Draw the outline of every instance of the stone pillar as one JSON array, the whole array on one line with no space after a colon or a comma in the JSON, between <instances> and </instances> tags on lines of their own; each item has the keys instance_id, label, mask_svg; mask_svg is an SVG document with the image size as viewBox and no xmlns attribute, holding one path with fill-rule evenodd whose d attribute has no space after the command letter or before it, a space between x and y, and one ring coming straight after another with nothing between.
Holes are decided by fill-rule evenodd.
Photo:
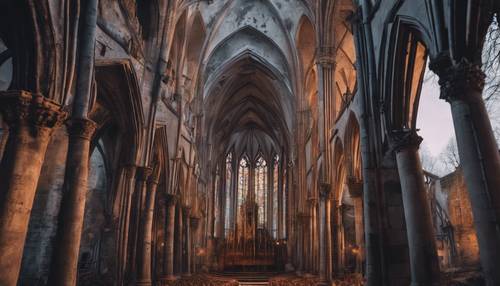
<instances>
[{"instance_id":1,"label":"stone pillar","mask_svg":"<svg viewBox=\"0 0 500 286\"><path fill-rule=\"evenodd\" d=\"M323 282L327 282L331 281L331 221L330 214L331 216L330 205L330 184L322 183L320 191L320 246L320 278Z\"/></svg>"},{"instance_id":2,"label":"stone pillar","mask_svg":"<svg viewBox=\"0 0 500 286\"><path fill-rule=\"evenodd\" d=\"M97 125L93 121L86 119L72 119L68 127L69 135L69 141L64 185L63 186L63 194L59 216L59 220L53 259L49 276L48 284L53 285L76 285L78 261L80 247L81 233L83 225L86 196L88 187L87 183L89 167L88 165L90 157L90 141Z\"/></svg>"},{"instance_id":3,"label":"stone pillar","mask_svg":"<svg viewBox=\"0 0 500 286\"><path fill-rule=\"evenodd\" d=\"M166 256L164 260L165 262L164 276L161 280L175 280L174 271L174 241L175 219L175 205L177 200L175 195L167 194L167 208L166 235L165 249Z\"/></svg>"},{"instance_id":4,"label":"stone pillar","mask_svg":"<svg viewBox=\"0 0 500 286\"><path fill-rule=\"evenodd\" d=\"M147 181L153 170L149 167L138 167L136 173L136 182L134 194L135 202L134 210L130 228L132 230L128 233L132 235L130 245L131 249L130 249L129 272L129 280L135 280L137 273L137 254L139 242L139 237L141 221L142 214L144 211L145 205L145 201L147 190Z\"/></svg>"},{"instance_id":5,"label":"stone pillar","mask_svg":"<svg viewBox=\"0 0 500 286\"><path fill-rule=\"evenodd\" d=\"M330 203L330 207L331 223L332 227L331 231L332 237L331 239L332 243L331 253L332 257L332 276L336 277L340 275L342 270L341 261L341 255L340 251L341 247L340 236L340 209L338 205L338 200L331 199L329 205Z\"/></svg>"},{"instance_id":6,"label":"stone pillar","mask_svg":"<svg viewBox=\"0 0 500 286\"><path fill-rule=\"evenodd\" d=\"M22 256L30 214L45 153L53 130L64 121L66 114L58 104L40 95L24 91L9 91L0 93L0 108L4 120L9 126L9 136L0 167L0 285L16 285L20 269Z\"/></svg>"},{"instance_id":7,"label":"stone pillar","mask_svg":"<svg viewBox=\"0 0 500 286\"><path fill-rule=\"evenodd\" d=\"M349 177L347 181L349 193L353 201L354 206L355 226L355 232L357 249L356 258L356 272L361 273L363 272L364 250L364 236L363 213L363 182L357 178Z\"/></svg>"},{"instance_id":8,"label":"stone pillar","mask_svg":"<svg viewBox=\"0 0 500 286\"><path fill-rule=\"evenodd\" d=\"M198 216L191 216L190 219L190 232L191 232L189 244L189 248L191 249L190 254L190 272L192 273L196 273L197 271L197 266L196 268L197 263L195 249L196 244L197 246L198 238L198 226L199 228L201 218Z\"/></svg>"},{"instance_id":9,"label":"stone pillar","mask_svg":"<svg viewBox=\"0 0 500 286\"><path fill-rule=\"evenodd\" d=\"M183 208L184 224L184 229L185 233L184 238L184 254L185 262L184 260L185 265L183 276L191 276L191 244L190 221L191 207L187 206Z\"/></svg>"},{"instance_id":10,"label":"stone pillar","mask_svg":"<svg viewBox=\"0 0 500 286\"><path fill-rule=\"evenodd\" d=\"M392 132L391 143L396 153L397 165L401 183L404 209L409 247L412 286L429 285L436 283L439 275L439 267L435 243L435 239L430 211L425 188L423 172L418 152L419 145L423 139L417 135L416 130L401 130Z\"/></svg>"},{"instance_id":11,"label":"stone pillar","mask_svg":"<svg viewBox=\"0 0 500 286\"><path fill-rule=\"evenodd\" d=\"M142 218L139 236L137 263L137 278L136 285L143 285L147 286L152 284L151 260L152 248L152 230L154 213L156 194L158 183L158 178L155 176L151 176L148 182L145 208L142 214Z\"/></svg>"},{"instance_id":12,"label":"stone pillar","mask_svg":"<svg viewBox=\"0 0 500 286\"><path fill-rule=\"evenodd\" d=\"M484 87L485 77L480 64L470 63L465 59L453 66L449 65L445 62L432 62L433 69L440 75L441 97L450 103L457 142L458 150L468 192L470 197L480 252L480 258L487 285L500 285L500 272L498 268L500 262L500 157L492 128L482 96L482 92Z\"/></svg>"},{"instance_id":13,"label":"stone pillar","mask_svg":"<svg viewBox=\"0 0 500 286\"><path fill-rule=\"evenodd\" d=\"M176 220L175 224L176 224L174 240L174 273L181 275L183 271L183 235L184 237L183 228L183 213L181 204L177 204L176 213Z\"/></svg>"},{"instance_id":14,"label":"stone pillar","mask_svg":"<svg viewBox=\"0 0 500 286\"><path fill-rule=\"evenodd\" d=\"M129 252L129 248L130 232L129 232L131 217L132 201L135 184L136 172L137 166L133 165L128 165L123 167L123 186L121 189L123 193L121 210L120 211L120 233L118 242L119 248L119 261L118 284L122 284L125 278L127 267L127 260Z\"/></svg>"}]
</instances>

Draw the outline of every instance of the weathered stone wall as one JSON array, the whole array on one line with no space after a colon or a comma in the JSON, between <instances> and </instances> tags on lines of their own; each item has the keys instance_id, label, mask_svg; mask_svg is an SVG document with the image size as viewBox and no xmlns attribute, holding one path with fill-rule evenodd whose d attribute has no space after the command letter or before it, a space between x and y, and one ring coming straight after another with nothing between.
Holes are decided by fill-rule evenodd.
<instances>
[{"instance_id":1,"label":"weathered stone wall","mask_svg":"<svg viewBox=\"0 0 500 286\"><path fill-rule=\"evenodd\" d=\"M473 221L473 216L469 197L461 169L457 169L456 171L440 179L440 182L442 191L448 195L447 206L449 216L453 229L457 252L457 259L453 264L456 266L479 266L479 254L478 243Z\"/></svg>"}]
</instances>

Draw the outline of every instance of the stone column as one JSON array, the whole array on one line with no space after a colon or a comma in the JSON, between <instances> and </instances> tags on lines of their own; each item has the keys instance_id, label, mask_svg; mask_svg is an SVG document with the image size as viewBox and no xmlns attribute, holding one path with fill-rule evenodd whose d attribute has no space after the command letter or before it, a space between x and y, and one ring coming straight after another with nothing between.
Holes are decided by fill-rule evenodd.
<instances>
[{"instance_id":1,"label":"stone column","mask_svg":"<svg viewBox=\"0 0 500 286\"><path fill-rule=\"evenodd\" d=\"M184 229L185 233L184 238L184 251L185 265L183 276L191 276L191 240L190 221L191 207L187 206L183 208L184 222Z\"/></svg>"},{"instance_id":2,"label":"stone column","mask_svg":"<svg viewBox=\"0 0 500 286\"><path fill-rule=\"evenodd\" d=\"M357 178L349 177L347 181L349 193L353 201L354 207L355 231L357 249L356 258L356 272L361 273L363 272L364 250L364 236L363 213L363 182Z\"/></svg>"},{"instance_id":3,"label":"stone column","mask_svg":"<svg viewBox=\"0 0 500 286\"><path fill-rule=\"evenodd\" d=\"M151 264L152 244L152 230L154 213L156 194L158 183L158 178L155 176L151 176L148 182L145 208L142 214L142 218L139 236L137 263L137 278L136 285L143 285L147 286L152 284Z\"/></svg>"},{"instance_id":4,"label":"stone column","mask_svg":"<svg viewBox=\"0 0 500 286\"><path fill-rule=\"evenodd\" d=\"M66 117L66 113L62 111L61 106L39 94L35 94L25 91L9 91L0 93L0 108L4 120L9 126L9 134L8 139L0 167L0 285L16 285L20 269L22 256L30 214L45 153L53 130L63 122Z\"/></svg>"},{"instance_id":5,"label":"stone column","mask_svg":"<svg viewBox=\"0 0 500 286\"><path fill-rule=\"evenodd\" d=\"M190 219L190 232L191 232L189 244L189 248L191 249L190 254L190 272L192 273L196 273L197 271L197 266L196 268L197 263L195 249L195 247L197 244L199 236L198 235L198 226L199 228L201 218L198 216L191 216Z\"/></svg>"},{"instance_id":6,"label":"stone column","mask_svg":"<svg viewBox=\"0 0 500 286\"><path fill-rule=\"evenodd\" d=\"M485 77L480 64L473 63L464 60L453 66L449 66L444 62L432 62L434 69L440 75L441 97L450 103L456 136L459 155L471 203L480 252L481 265L488 285L500 285L500 272L498 268L500 262L500 157L492 128L482 96L482 91L484 87Z\"/></svg>"},{"instance_id":7,"label":"stone column","mask_svg":"<svg viewBox=\"0 0 500 286\"><path fill-rule=\"evenodd\" d=\"M122 204L120 212L120 234L118 242L119 248L118 247L119 257L119 264L120 266L118 276L118 284L123 284L125 277L127 266L127 261L129 250L129 246L130 234L129 230L130 226L131 216L132 201L135 184L136 172L137 166L133 165L128 165L123 167L123 186L121 189L123 193L122 200Z\"/></svg>"},{"instance_id":8,"label":"stone column","mask_svg":"<svg viewBox=\"0 0 500 286\"><path fill-rule=\"evenodd\" d=\"M404 209L408 237L412 286L429 285L436 283L439 275L439 267L435 243L435 239L429 206L425 189L423 173L418 151L422 138L418 136L415 130L401 130L392 132L390 140L396 154L397 165L401 183Z\"/></svg>"},{"instance_id":9,"label":"stone column","mask_svg":"<svg viewBox=\"0 0 500 286\"><path fill-rule=\"evenodd\" d=\"M89 167L88 165L90 157L90 141L97 125L93 121L86 119L72 119L68 127L69 135L69 141L67 157L67 161L60 212L53 259L48 280L50 285L76 285L78 261L80 247L81 233L83 225L85 205L88 186L87 184Z\"/></svg>"},{"instance_id":10,"label":"stone column","mask_svg":"<svg viewBox=\"0 0 500 286\"><path fill-rule=\"evenodd\" d=\"M135 200L135 204L130 228L131 232L128 233L132 235L130 244L130 260L128 261L129 267L129 271L128 275L130 280L135 280L137 273L137 254L139 242L139 237L141 221L142 214L144 210L146 194L147 192L147 181L153 170L149 167L138 167L136 173L136 182L135 189L133 197Z\"/></svg>"},{"instance_id":11,"label":"stone column","mask_svg":"<svg viewBox=\"0 0 500 286\"><path fill-rule=\"evenodd\" d=\"M340 251L339 228L339 223L340 217L339 212L338 201L336 200L330 199L329 203L329 207L331 222L331 245L332 277L339 275L341 266L340 265L340 256L339 249Z\"/></svg>"},{"instance_id":12,"label":"stone column","mask_svg":"<svg viewBox=\"0 0 500 286\"><path fill-rule=\"evenodd\" d=\"M175 195L167 194L167 206L166 237L165 247L166 249L165 254L166 252L165 263L164 276L161 280L175 280L174 271L174 241L175 219L175 205L177 200Z\"/></svg>"},{"instance_id":13,"label":"stone column","mask_svg":"<svg viewBox=\"0 0 500 286\"><path fill-rule=\"evenodd\" d=\"M320 279L325 282L331 281L331 258L331 225L330 196L330 185L326 183L322 183L320 191L320 255Z\"/></svg>"},{"instance_id":14,"label":"stone column","mask_svg":"<svg viewBox=\"0 0 500 286\"><path fill-rule=\"evenodd\" d=\"M182 206L178 203L176 210L176 228L174 239L174 273L181 275L183 271L183 260L184 262L183 255L183 235L184 237L183 228L183 215Z\"/></svg>"}]
</instances>

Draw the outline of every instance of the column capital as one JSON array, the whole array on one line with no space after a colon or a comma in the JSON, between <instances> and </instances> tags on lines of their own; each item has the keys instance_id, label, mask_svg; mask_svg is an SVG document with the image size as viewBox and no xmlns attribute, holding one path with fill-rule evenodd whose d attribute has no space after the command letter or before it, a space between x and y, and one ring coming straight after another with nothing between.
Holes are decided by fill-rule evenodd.
<instances>
[{"instance_id":1,"label":"column capital","mask_svg":"<svg viewBox=\"0 0 500 286\"><path fill-rule=\"evenodd\" d=\"M417 133L415 129L403 129L399 130L393 130L389 136L389 140L392 150L396 152L396 153L404 149L409 148L414 148L418 149L420 144L423 139Z\"/></svg>"},{"instance_id":2,"label":"column capital","mask_svg":"<svg viewBox=\"0 0 500 286\"><path fill-rule=\"evenodd\" d=\"M335 57L335 48L330 46L323 46L316 49L316 59L317 64L322 66L325 67L331 68L335 68L336 64Z\"/></svg>"},{"instance_id":3,"label":"column capital","mask_svg":"<svg viewBox=\"0 0 500 286\"><path fill-rule=\"evenodd\" d=\"M97 124L93 121L89 119L83 118L71 118L71 119L67 121L68 132L70 136L77 137L87 140L91 139L97 127Z\"/></svg>"},{"instance_id":4,"label":"column capital","mask_svg":"<svg viewBox=\"0 0 500 286\"><path fill-rule=\"evenodd\" d=\"M146 181L152 173L152 168L144 166L142 166L136 168L136 176L139 181Z\"/></svg>"},{"instance_id":5,"label":"column capital","mask_svg":"<svg viewBox=\"0 0 500 286\"><path fill-rule=\"evenodd\" d=\"M136 173L137 166L133 164L128 164L124 166L123 167L125 173L125 177L128 179L134 178Z\"/></svg>"},{"instance_id":6,"label":"column capital","mask_svg":"<svg viewBox=\"0 0 500 286\"><path fill-rule=\"evenodd\" d=\"M438 57L430 66L434 66L433 70L439 75L439 83L441 90L440 98L450 102L457 99L467 100L480 99L480 95L475 98L470 98L471 94L466 92L468 90L476 91L480 94L484 88L486 75L481 68L480 64L472 62L464 58L459 61L458 63L453 65L446 60Z\"/></svg>"},{"instance_id":7,"label":"column capital","mask_svg":"<svg viewBox=\"0 0 500 286\"><path fill-rule=\"evenodd\" d=\"M309 197L308 196L307 201L310 205L311 206L315 206L318 202L318 198L314 197Z\"/></svg>"},{"instance_id":8,"label":"column capital","mask_svg":"<svg viewBox=\"0 0 500 286\"><path fill-rule=\"evenodd\" d=\"M190 216L192 208L191 206L183 206L182 210L184 215L188 217Z\"/></svg>"},{"instance_id":9,"label":"column capital","mask_svg":"<svg viewBox=\"0 0 500 286\"><path fill-rule=\"evenodd\" d=\"M0 111L4 118L5 121L9 126L13 133L21 126L26 126L30 128L31 134L33 136L38 136L41 132L54 130L52 129L59 126L67 119L67 112L64 111L62 106L51 100L41 95L22 90L18 90L16 91L8 91L0 92Z\"/></svg>"},{"instance_id":10,"label":"column capital","mask_svg":"<svg viewBox=\"0 0 500 286\"><path fill-rule=\"evenodd\" d=\"M330 197L331 191L331 184L329 183L324 182L320 184L320 188L319 192L320 194L320 198L324 199L328 199Z\"/></svg>"},{"instance_id":11,"label":"column capital","mask_svg":"<svg viewBox=\"0 0 500 286\"><path fill-rule=\"evenodd\" d=\"M167 207L171 207L175 206L176 202L177 204L178 199L177 195L171 194L165 194L166 203Z\"/></svg>"},{"instance_id":12,"label":"column capital","mask_svg":"<svg viewBox=\"0 0 500 286\"><path fill-rule=\"evenodd\" d=\"M347 184L350 196L353 198L361 197L363 193L363 181L353 176L348 176L347 180Z\"/></svg>"}]
</instances>

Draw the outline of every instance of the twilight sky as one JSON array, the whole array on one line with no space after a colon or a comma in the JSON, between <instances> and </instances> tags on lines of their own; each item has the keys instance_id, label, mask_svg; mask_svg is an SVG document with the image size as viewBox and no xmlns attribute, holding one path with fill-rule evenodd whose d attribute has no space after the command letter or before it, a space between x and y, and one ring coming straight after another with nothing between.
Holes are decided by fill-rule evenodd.
<instances>
[{"instance_id":1,"label":"twilight sky","mask_svg":"<svg viewBox=\"0 0 500 286\"><path fill-rule=\"evenodd\" d=\"M425 78L429 80L424 81L421 94L417 119L417 128L420 129L419 134L424 139L422 145L423 147L427 147L432 156L438 156L447 144L450 138L454 136L454 130L450 106L445 100L439 99L439 88L437 75L429 79L429 73L433 73L427 69Z\"/></svg>"}]
</instances>

